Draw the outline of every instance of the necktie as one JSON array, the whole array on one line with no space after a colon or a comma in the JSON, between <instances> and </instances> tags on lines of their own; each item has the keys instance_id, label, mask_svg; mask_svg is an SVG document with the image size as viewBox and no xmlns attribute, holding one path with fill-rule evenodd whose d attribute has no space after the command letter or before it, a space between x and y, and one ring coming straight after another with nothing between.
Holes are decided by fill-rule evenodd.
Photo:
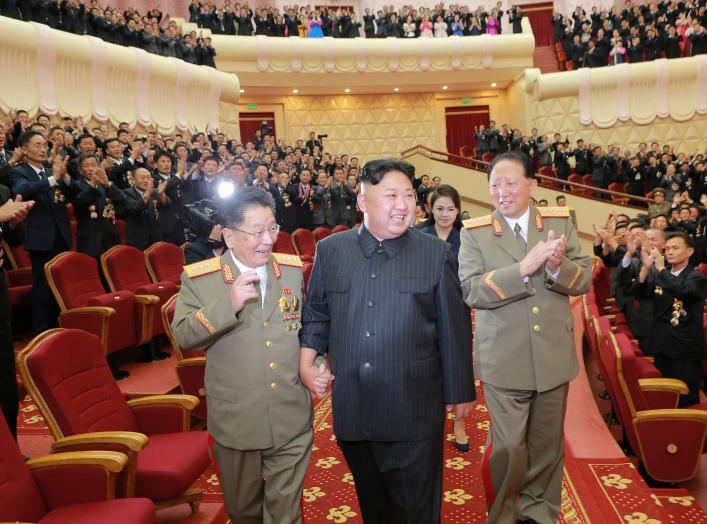
<instances>
[{"instance_id":1,"label":"necktie","mask_svg":"<svg viewBox=\"0 0 707 524\"><path fill-rule=\"evenodd\" d=\"M527 243L525 239L523 237L521 230L521 226L517 223L516 222L514 229L516 239L523 253L527 253Z\"/></svg>"},{"instance_id":2,"label":"necktie","mask_svg":"<svg viewBox=\"0 0 707 524\"><path fill-rule=\"evenodd\" d=\"M46 178L46 174L44 170L41 170L41 171L37 173L40 179L42 179L42 180Z\"/></svg>"}]
</instances>

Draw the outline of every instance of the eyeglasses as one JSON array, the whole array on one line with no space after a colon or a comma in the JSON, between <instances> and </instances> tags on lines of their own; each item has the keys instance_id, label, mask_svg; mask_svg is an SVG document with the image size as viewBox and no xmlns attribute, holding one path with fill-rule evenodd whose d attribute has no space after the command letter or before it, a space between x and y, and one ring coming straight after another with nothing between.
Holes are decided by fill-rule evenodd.
<instances>
[{"instance_id":1,"label":"eyeglasses","mask_svg":"<svg viewBox=\"0 0 707 524\"><path fill-rule=\"evenodd\" d=\"M264 229L260 231L253 233L249 232L236 228L228 228L230 229L241 232L250 236L256 239L265 240L267 234L272 240L276 239L280 230L280 226L281 225L277 224L272 227L268 229Z\"/></svg>"}]
</instances>

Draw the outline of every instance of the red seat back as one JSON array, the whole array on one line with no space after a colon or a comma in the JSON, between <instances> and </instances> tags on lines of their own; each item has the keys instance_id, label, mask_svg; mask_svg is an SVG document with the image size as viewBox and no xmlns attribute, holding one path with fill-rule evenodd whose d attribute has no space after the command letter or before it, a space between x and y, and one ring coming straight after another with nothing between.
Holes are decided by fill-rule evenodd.
<instances>
[{"instance_id":1,"label":"red seat back","mask_svg":"<svg viewBox=\"0 0 707 524\"><path fill-rule=\"evenodd\" d=\"M102 295L106 293L99 275L97 263L95 259L85 254L72 252L62 252L45 265L45 273L59 305L62 311L86 306L89 300L98 295Z\"/></svg>"},{"instance_id":2,"label":"red seat back","mask_svg":"<svg viewBox=\"0 0 707 524\"><path fill-rule=\"evenodd\" d=\"M482 155L482 161L488 163L492 161L495 156L495 154L490 152L487 152Z\"/></svg>"},{"instance_id":3,"label":"red seat back","mask_svg":"<svg viewBox=\"0 0 707 524\"><path fill-rule=\"evenodd\" d=\"M297 253L294 247L290 234L284 231L280 231L272 251L279 253L296 255Z\"/></svg>"},{"instance_id":4,"label":"red seat back","mask_svg":"<svg viewBox=\"0 0 707 524\"><path fill-rule=\"evenodd\" d=\"M135 292L142 286L152 284L145 265L145 260L142 251L132 246L122 245L118 245L113 247L101 255L101 264L103 268L104 274L112 291L121 290L127 290Z\"/></svg>"},{"instance_id":5,"label":"red seat back","mask_svg":"<svg viewBox=\"0 0 707 524\"><path fill-rule=\"evenodd\" d=\"M11 269L27 268L31 268L31 261L27 252L22 245L16 246L11 246L3 241L4 250L10 263Z\"/></svg>"},{"instance_id":6,"label":"red seat back","mask_svg":"<svg viewBox=\"0 0 707 524\"><path fill-rule=\"evenodd\" d=\"M144 255L145 263L147 267L149 275L153 282L158 282L167 281L179 283L184 264L184 254L181 247L167 242L157 242L146 249Z\"/></svg>"},{"instance_id":7,"label":"red seat back","mask_svg":"<svg viewBox=\"0 0 707 524\"><path fill-rule=\"evenodd\" d=\"M350 229L348 226L344 225L338 225L331 229L332 234L349 230Z\"/></svg>"},{"instance_id":8,"label":"red seat back","mask_svg":"<svg viewBox=\"0 0 707 524\"><path fill-rule=\"evenodd\" d=\"M137 423L110 371L99 338L82 330L72 329L57 329L38 336L18 355L19 368L22 378L55 438L77 434L104 431L140 431Z\"/></svg>"},{"instance_id":9,"label":"red seat back","mask_svg":"<svg viewBox=\"0 0 707 524\"><path fill-rule=\"evenodd\" d=\"M323 239L332 234L332 232L330 229L323 227L318 227L313 231L313 235L315 239L315 242L318 242Z\"/></svg>"},{"instance_id":10,"label":"red seat back","mask_svg":"<svg viewBox=\"0 0 707 524\"><path fill-rule=\"evenodd\" d=\"M47 513L48 508L32 475L18 447L11 434L4 417L0 417L0 521L7 522L37 522Z\"/></svg>"},{"instance_id":11,"label":"red seat back","mask_svg":"<svg viewBox=\"0 0 707 524\"><path fill-rule=\"evenodd\" d=\"M570 191L578 195L589 195L589 190L573 186L569 186ZM571 174L568 178L569 182L584 184L583 176L575 174Z\"/></svg>"},{"instance_id":12,"label":"red seat back","mask_svg":"<svg viewBox=\"0 0 707 524\"><path fill-rule=\"evenodd\" d=\"M314 257L316 246L315 238L312 232L305 229L299 228L292 233L292 240L298 255L301 257Z\"/></svg>"}]
</instances>

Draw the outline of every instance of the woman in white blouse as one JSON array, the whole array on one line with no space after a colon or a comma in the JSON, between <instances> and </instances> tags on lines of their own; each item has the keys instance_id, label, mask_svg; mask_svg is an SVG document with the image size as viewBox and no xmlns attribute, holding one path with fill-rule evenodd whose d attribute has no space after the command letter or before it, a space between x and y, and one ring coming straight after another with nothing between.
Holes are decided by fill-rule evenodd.
<instances>
[{"instance_id":1,"label":"woman in white blouse","mask_svg":"<svg viewBox=\"0 0 707 524\"><path fill-rule=\"evenodd\" d=\"M444 37L444 38L448 37L447 30L447 23L443 19L441 15L438 15L436 21L434 25L434 36L437 37Z\"/></svg>"}]
</instances>

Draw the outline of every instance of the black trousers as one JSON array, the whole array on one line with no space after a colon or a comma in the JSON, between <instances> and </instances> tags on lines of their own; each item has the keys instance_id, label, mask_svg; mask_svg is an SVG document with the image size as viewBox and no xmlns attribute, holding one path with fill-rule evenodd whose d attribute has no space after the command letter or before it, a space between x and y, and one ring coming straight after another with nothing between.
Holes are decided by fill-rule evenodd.
<instances>
[{"instance_id":1,"label":"black trousers","mask_svg":"<svg viewBox=\"0 0 707 524\"><path fill-rule=\"evenodd\" d=\"M6 420L11 433L16 439L17 421L19 406L19 396L17 387L13 343L13 335L10 321L11 315L7 284L4 276L0 271L0 408Z\"/></svg>"},{"instance_id":2,"label":"black trousers","mask_svg":"<svg viewBox=\"0 0 707 524\"><path fill-rule=\"evenodd\" d=\"M699 393L701 388L702 368L702 362L698 360L683 360L670 357L661 353L655 355L655 365L665 378L673 378L683 381L687 386L689 390L688 394L680 397L678 407L682 408L694 405L699 403Z\"/></svg>"},{"instance_id":3,"label":"black trousers","mask_svg":"<svg viewBox=\"0 0 707 524\"><path fill-rule=\"evenodd\" d=\"M32 266L33 283L31 300L33 327L34 333L38 334L52 327L56 327L58 323L59 308L55 299L49 287L44 270L45 263L48 262L58 254L69 249L58 228L55 232L55 237L54 244L50 250L44 251L28 251Z\"/></svg>"},{"instance_id":4,"label":"black trousers","mask_svg":"<svg viewBox=\"0 0 707 524\"><path fill-rule=\"evenodd\" d=\"M432 439L410 442L339 441L338 444L342 451L352 472L364 523L369 524L440 524L442 484L443 439L441 435Z\"/></svg>"}]
</instances>

